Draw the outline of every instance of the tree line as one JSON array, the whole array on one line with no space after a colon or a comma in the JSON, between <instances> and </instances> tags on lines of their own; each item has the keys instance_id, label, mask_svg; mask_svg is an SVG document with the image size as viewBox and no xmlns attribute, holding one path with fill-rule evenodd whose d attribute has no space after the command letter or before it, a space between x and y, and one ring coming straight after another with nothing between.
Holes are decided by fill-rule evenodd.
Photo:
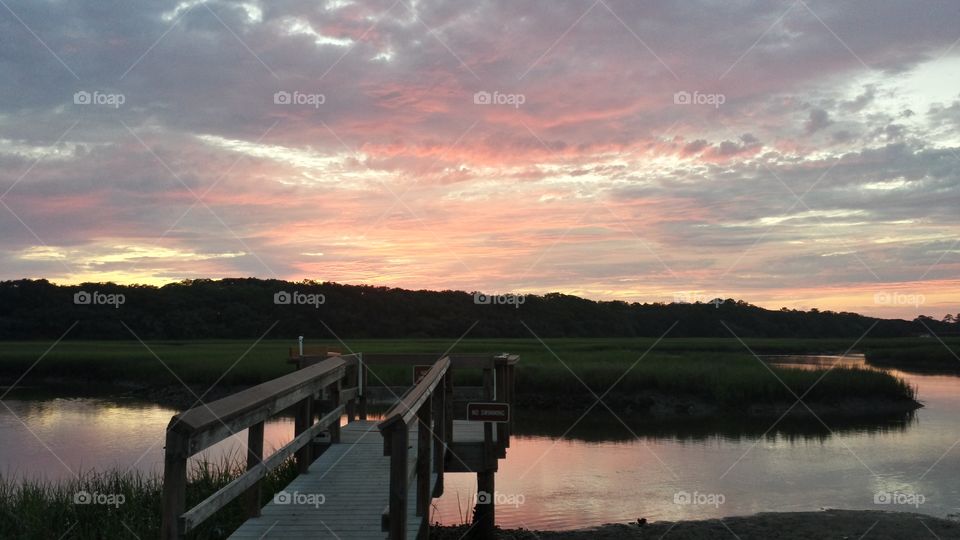
<instances>
[{"instance_id":1,"label":"tree line","mask_svg":"<svg viewBox=\"0 0 960 540\"><path fill-rule=\"evenodd\" d=\"M731 337L731 330L741 337L797 338L858 338L874 324L870 337L908 337L926 334L957 335L960 325L960 313L938 320L923 315L913 320L876 319L854 313L811 310L770 310L733 299L719 299L706 303L629 303L621 301L596 301L559 293L519 296L490 296L462 291L430 291L309 281L295 282L249 278L187 280L160 286L89 283L77 285L57 285L45 280L0 281L0 340L57 339L75 322L69 339L132 339L128 326L142 339L221 339L258 338L276 322L268 337L285 339L303 335L332 338L458 338L470 329L469 338L531 338L531 330L541 337L660 337L672 326L670 337Z\"/></svg>"}]
</instances>

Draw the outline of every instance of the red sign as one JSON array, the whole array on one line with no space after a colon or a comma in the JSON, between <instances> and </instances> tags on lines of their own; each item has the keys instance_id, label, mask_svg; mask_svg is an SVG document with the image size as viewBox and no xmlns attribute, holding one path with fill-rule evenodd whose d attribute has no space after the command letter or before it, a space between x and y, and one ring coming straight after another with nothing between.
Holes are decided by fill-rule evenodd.
<instances>
[{"instance_id":1,"label":"red sign","mask_svg":"<svg viewBox=\"0 0 960 540\"><path fill-rule=\"evenodd\" d=\"M467 410L467 419L471 421L496 422L504 423L509 421L510 416L509 409L509 404L505 403L489 402L491 403L469 403Z\"/></svg>"},{"instance_id":2,"label":"red sign","mask_svg":"<svg viewBox=\"0 0 960 540\"><path fill-rule=\"evenodd\" d=\"M418 384L426 375L432 367L432 365L413 365L413 385Z\"/></svg>"}]
</instances>

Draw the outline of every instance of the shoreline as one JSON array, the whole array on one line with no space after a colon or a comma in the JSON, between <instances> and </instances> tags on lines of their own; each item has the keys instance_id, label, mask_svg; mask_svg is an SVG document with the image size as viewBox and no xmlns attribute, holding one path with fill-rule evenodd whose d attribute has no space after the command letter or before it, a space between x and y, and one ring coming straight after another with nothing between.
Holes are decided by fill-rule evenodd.
<instances>
[{"instance_id":1,"label":"shoreline","mask_svg":"<svg viewBox=\"0 0 960 540\"><path fill-rule=\"evenodd\" d=\"M872 510L831 510L815 512L765 512L747 516L739 516L707 520L661 521L644 524L613 524L567 531L537 531L524 529L498 530L495 538L500 540L584 540L657 539L667 537L672 540L697 540L738 538L742 540L767 540L773 538L781 540L850 539L868 538L872 540L918 538L960 539L960 517L941 518L910 512L896 512ZM438 540L457 540L467 534L469 526L432 526L429 535Z\"/></svg>"},{"instance_id":2,"label":"shoreline","mask_svg":"<svg viewBox=\"0 0 960 540\"><path fill-rule=\"evenodd\" d=\"M798 419L821 416L858 418L882 415L899 415L908 414L923 407L921 402L908 399L895 400L878 398L839 398L831 401L807 402L808 408L791 402L765 403L751 403L739 408L716 403L693 394L671 395L641 390L632 394L614 392L604 397L604 402L624 415L642 416L648 420L699 419L714 419L734 414L756 419L785 416ZM132 381L120 380L101 385L89 386L91 382L80 378L45 378L40 380L24 381L16 387L25 391L54 391L59 388L81 385L91 396L140 400L182 411L196 403L196 396L204 396L204 402L208 403L249 387L245 385L208 387L198 384L189 385L190 390L181 385L151 386ZM548 410L577 412L570 404L578 402L566 396L538 392L517 394L516 408L524 410ZM370 401L371 405L389 405L388 401ZM6 389L4 380L0 387Z\"/></svg>"}]
</instances>

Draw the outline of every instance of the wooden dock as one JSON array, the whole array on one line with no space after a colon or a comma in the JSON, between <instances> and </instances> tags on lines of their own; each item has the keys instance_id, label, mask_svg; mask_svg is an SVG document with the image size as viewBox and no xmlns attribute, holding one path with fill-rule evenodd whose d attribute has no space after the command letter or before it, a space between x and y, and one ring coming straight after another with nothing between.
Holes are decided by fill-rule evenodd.
<instances>
[{"instance_id":1,"label":"wooden dock","mask_svg":"<svg viewBox=\"0 0 960 540\"><path fill-rule=\"evenodd\" d=\"M430 499L442 495L444 472L476 472L479 491L494 492L495 472L509 445L510 422L468 421L465 411L454 411L453 370L481 369L486 403L473 408L474 415L488 408L494 415L512 403L515 356L403 354L399 355L322 355L297 357L298 371L174 416L167 430L164 479L163 539L181 538L234 499L241 498L250 518L230 536L237 539L262 538L410 539L428 537ZM185 509L186 458L245 428L248 432L248 471L192 508ZM367 420L366 390L370 365L419 366L413 370L419 378L378 421ZM263 421L292 406L297 410L295 440L263 459ZM260 498L260 480L272 469L294 454L300 474L264 506ZM492 503L476 506L474 537L483 539L492 535L495 511Z\"/></svg>"}]
</instances>

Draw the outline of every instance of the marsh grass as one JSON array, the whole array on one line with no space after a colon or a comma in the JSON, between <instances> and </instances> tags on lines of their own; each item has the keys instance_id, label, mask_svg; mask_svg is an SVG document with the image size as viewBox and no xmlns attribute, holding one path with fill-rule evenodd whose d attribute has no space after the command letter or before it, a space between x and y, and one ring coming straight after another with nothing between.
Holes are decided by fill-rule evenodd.
<instances>
[{"instance_id":1,"label":"marsh grass","mask_svg":"<svg viewBox=\"0 0 960 540\"><path fill-rule=\"evenodd\" d=\"M915 399L915 389L903 380L877 370L854 368L836 368L832 370L803 370L766 366L755 358L731 353L715 354L690 353L681 355L648 356L627 371L632 364L624 361L608 360L577 364L567 364L569 370L541 364L524 366L518 375L518 383L527 392L552 392L569 395L611 392L623 394L645 391L674 395L696 396L704 400L727 406L792 402L802 395L805 402L828 402L851 397L866 399Z\"/></svg>"},{"instance_id":2,"label":"marsh grass","mask_svg":"<svg viewBox=\"0 0 960 540\"><path fill-rule=\"evenodd\" d=\"M744 400L777 401L792 400L792 394L750 353L769 354L843 353L851 344L850 340L748 339L745 345L736 339L671 339L629 338L592 339L467 339L456 343L454 351L492 353L508 351L522 356L518 370L519 392L588 392L576 378L582 379L595 393L603 392L636 363L616 386L617 393L650 390L692 394L725 403ZM147 347L135 341L65 341L58 344L38 363L34 364L50 345L46 342L0 342L0 376L12 380L29 370L29 379L53 378L122 381L151 386L178 385L177 377L189 384L210 384L222 376L221 385L253 385L290 372L286 357L293 340L264 340L248 351L252 343L238 340L147 342ZM808 396L809 401L839 396L864 397L913 398L910 386L892 376L867 370L835 370L827 375ZM348 340L345 346L337 341L307 340L310 346L324 345L345 352L440 352L448 350L456 340L430 339L387 340ZM930 339L866 339L859 346L870 358L907 357L913 350L918 357L931 354ZM374 366L370 384L410 385L412 375L409 367ZM801 395L819 378L820 372L773 369L795 394ZM455 371L456 384L480 385L480 372Z\"/></svg>"},{"instance_id":3,"label":"marsh grass","mask_svg":"<svg viewBox=\"0 0 960 540\"><path fill-rule=\"evenodd\" d=\"M158 538L160 529L162 481L159 475L149 475L136 471L113 470L104 472L80 472L77 478L57 482L33 479L17 479L0 476L0 538L15 538L24 540L130 538ZM235 455L217 462L197 462L193 464L187 487L187 506L192 507L238 476L245 468ZM225 538L243 522L242 500L237 499L209 519L187 538L200 540ZM288 460L263 479L263 502L267 501L297 475L293 460ZM84 504L77 501L92 501Z\"/></svg>"},{"instance_id":4,"label":"marsh grass","mask_svg":"<svg viewBox=\"0 0 960 540\"><path fill-rule=\"evenodd\" d=\"M906 347L893 347L867 351L866 358L871 365L888 368L896 368L906 370L960 372L960 344L955 340L948 340L941 343L936 340L933 344L929 338L926 345Z\"/></svg>"}]
</instances>

